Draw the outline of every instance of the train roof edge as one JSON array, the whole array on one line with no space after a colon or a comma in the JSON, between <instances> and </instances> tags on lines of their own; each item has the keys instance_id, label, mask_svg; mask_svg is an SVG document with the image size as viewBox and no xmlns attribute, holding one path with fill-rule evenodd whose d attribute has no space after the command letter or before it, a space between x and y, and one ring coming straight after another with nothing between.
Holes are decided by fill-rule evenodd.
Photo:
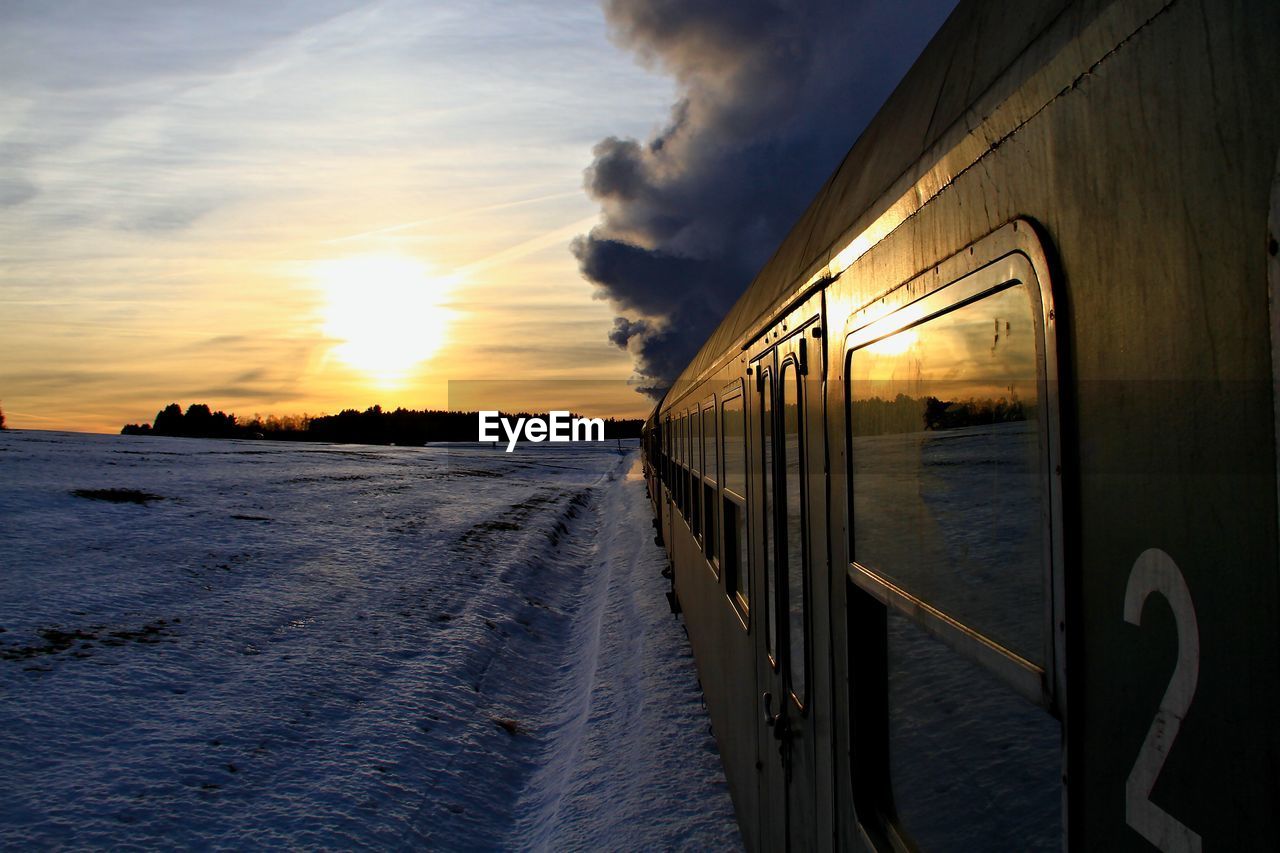
<instances>
[{"instance_id":1,"label":"train roof edge","mask_svg":"<svg viewBox=\"0 0 1280 853\"><path fill-rule=\"evenodd\" d=\"M1111 3L1073 3L1068 0L1044 0L1015 4L994 4L973 0L961 0L826 182L785 239L667 391L658 408L675 401L729 350L749 343L749 334L760 331L772 309L804 291L838 253L920 178L934 163L971 133L977 120L1006 99ZM966 74L951 74L957 52L967 48Z\"/></svg>"}]
</instances>

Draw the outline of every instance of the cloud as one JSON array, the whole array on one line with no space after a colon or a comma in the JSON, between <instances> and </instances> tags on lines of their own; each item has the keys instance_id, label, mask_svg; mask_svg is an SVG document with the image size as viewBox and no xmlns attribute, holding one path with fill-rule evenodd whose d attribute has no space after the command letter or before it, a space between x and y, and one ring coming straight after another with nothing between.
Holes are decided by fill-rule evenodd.
<instances>
[{"instance_id":1,"label":"cloud","mask_svg":"<svg viewBox=\"0 0 1280 853\"><path fill-rule=\"evenodd\" d=\"M360 6L359 0L287 0L267 5L251 0L223 0L217 3L172 3L161 0L83 0L53 4L34 0L17 0L0 5L0 42L11 48L0 55L0 73L6 79L54 93L90 90L107 95L122 88L142 85L153 89L155 81L169 79L184 83L200 75L229 69L251 54Z\"/></svg>"},{"instance_id":2,"label":"cloud","mask_svg":"<svg viewBox=\"0 0 1280 853\"><path fill-rule=\"evenodd\" d=\"M262 381L267 378L267 371L262 368L254 368L249 370L242 371L231 379L234 384L240 385Z\"/></svg>"},{"instance_id":3,"label":"cloud","mask_svg":"<svg viewBox=\"0 0 1280 853\"><path fill-rule=\"evenodd\" d=\"M262 388L250 385L218 385L200 388L187 394L191 399L201 401L224 400L247 401L259 403L277 403L294 395L294 389L285 387L273 388ZM214 408L226 408L226 405L214 405Z\"/></svg>"},{"instance_id":4,"label":"cloud","mask_svg":"<svg viewBox=\"0 0 1280 853\"><path fill-rule=\"evenodd\" d=\"M571 345L477 361L473 356L488 345L595 340L589 366L614 375L629 359L598 333L611 317L604 302L587 303L566 245L595 221L593 206L576 187L589 146L607 135L642 136L674 99L671 79L645 73L607 41L600 5L579 0L295 0L174 3L170 0L6 0L0 3L0 198L14 206L0 207L5 259L0 280L0 391L7 405L77 424L83 387L13 381L17 372L50 364L97 367L92 427L111 426L198 391L279 390L283 406L336 406L372 382L324 360L334 342L321 338L316 290L294 263L381 251L414 255L445 275L465 266L472 275L455 298L475 300L457 318L439 362L455 372L578 371L585 356ZM427 380L399 391L416 405L439 392ZM288 345L291 338L314 341L311 351ZM244 407L233 399L207 400L221 407ZM349 245L323 242L346 234Z\"/></svg>"},{"instance_id":5,"label":"cloud","mask_svg":"<svg viewBox=\"0 0 1280 853\"><path fill-rule=\"evenodd\" d=\"M835 0L605 0L613 40L676 79L681 94L665 127L646 141L611 136L598 143L585 177L586 192L602 206L602 222L571 245L581 270L620 314L608 338L633 354L636 371L649 389L660 389L675 378L771 254L954 5L954 0L909 0L893 4Z\"/></svg>"},{"instance_id":6,"label":"cloud","mask_svg":"<svg viewBox=\"0 0 1280 853\"><path fill-rule=\"evenodd\" d=\"M215 336L199 342L198 346L215 347L223 347L229 345L239 345L252 342L253 339L245 335L231 334Z\"/></svg>"},{"instance_id":7,"label":"cloud","mask_svg":"<svg viewBox=\"0 0 1280 853\"><path fill-rule=\"evenodd\" d=\"M31 199L38 195L38 189L35 185L21 177L15 176L0 176L0 207L13 207Z\"/></svg>"},{"instance_id":8,"label":"cloud","mask_svg":"<svg viewBox=\"0 0 1280 853\"><path fill-rule=\"evenodd\" d=\"M221 206L222 202L206 199L192 199L188 198L147 204L129 212L117 220L116 227L125 231L133 231L159 235L184 231Z\"/></svg>"}]
</instances>

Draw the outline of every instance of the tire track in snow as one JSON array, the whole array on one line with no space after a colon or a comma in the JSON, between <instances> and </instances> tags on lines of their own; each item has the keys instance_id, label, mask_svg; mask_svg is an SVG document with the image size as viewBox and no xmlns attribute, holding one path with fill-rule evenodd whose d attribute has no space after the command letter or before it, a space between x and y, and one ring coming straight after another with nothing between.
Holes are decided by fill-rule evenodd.
<instances>
[{"instance_id":1,"label":"tire track in snow","mask_svg":"<svg viewBox=\"0 0 1280 853\"><path fill-rule=\"evenodd\" d=\"M686 637L667 607L661 573L666 555L653 543L643 479L614 479L600 500L600 537L595 550L592 587L579 612L565 666L548 759L532 776L522 796L508 846L541 850L741 849L741 841Z\"/></svg>"},{"instance_id":2,"label":"tire track in snow","mask_svg":"<svg viewBox=\"0 0 1280 853\"><path fill-rule=\"evenodd\" d=\"M572 496L565 492L561 500L540 502L543 507L560 510L535 515L543 523L529 529L518 548L506 537L494 536L496 560L491 568L492 579L477 591L428 651L431 684L451 686L453 692L427 716L426 786L421 805L401 843L461 850L503 847L516 799L555 741L547 735L556 724L547 711L555 705L554 692L576 646L573 635L578 613L590 592L601 519L596 497L608 480L619 475L616 470ZM514 732L504 729L498 721L513 723Z\"/></svg>"}]
</instances>

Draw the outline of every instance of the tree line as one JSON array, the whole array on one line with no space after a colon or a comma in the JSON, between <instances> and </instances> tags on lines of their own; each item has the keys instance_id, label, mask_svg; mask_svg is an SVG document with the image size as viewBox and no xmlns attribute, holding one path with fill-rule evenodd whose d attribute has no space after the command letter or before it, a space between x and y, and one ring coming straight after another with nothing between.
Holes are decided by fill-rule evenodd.
<instances>
[{"instance_id":1,"label":"tree line","mask_svg":"<svg viewBox=\"0 0 1280 853\"><path fill-rule=\"evenodd\" d=\"M1036 405L1019 399L1012 391L1009 397L954 400L942 400L934 396L912 397L900 393L892 401L876 397L852 401L850 407L852 434L858 436L908 433L920 431L939 431L975 426L1032 420L1037 418Z\"/></svg>"},{"instance_id":2,"label":"tree line","mask_svg":"<svg viewBox=\"0 0 1280 853\"><path fill-rule=\"evenodd\" d=\"M479 433L478 412L398 409L385 412L379 404L365 410L347 409L335 415L255 416L249 421L240 421L236 415L213 410L206 404L191 404L184 412L176 402L159 411L152 423L128 424L121 429L122 435L153 435L185 437L250 439L414 446L443 441L476 441ZM605 439L639 438L643 419L605 419ZM502 412L506 418L529 417L530 413Z\"/></svg>"}]
</instances>

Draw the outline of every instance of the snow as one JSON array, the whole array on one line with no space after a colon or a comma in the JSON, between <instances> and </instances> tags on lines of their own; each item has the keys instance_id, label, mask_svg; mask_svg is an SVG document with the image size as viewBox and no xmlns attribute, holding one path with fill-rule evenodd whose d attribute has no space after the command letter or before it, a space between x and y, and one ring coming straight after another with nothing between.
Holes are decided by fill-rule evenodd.
<instances>
[{"instance_id":1,"label":"snow","mask_svg":"<svg viewBox=\"0 0 1280 853\"><path fill-rule=\"evenodd\" d=\"M0 766L0 846L425 847L456 849L736 849L741 845L684 632L665 606L662 551L654 546L643 482L633 473L637 454L619 455L613 445L524 445L513 454L478 446L393 448L0 432ZM148 503L120 503L77 496L72 491L115 488L158 494Z\"/></svg>"}]
</instances>

